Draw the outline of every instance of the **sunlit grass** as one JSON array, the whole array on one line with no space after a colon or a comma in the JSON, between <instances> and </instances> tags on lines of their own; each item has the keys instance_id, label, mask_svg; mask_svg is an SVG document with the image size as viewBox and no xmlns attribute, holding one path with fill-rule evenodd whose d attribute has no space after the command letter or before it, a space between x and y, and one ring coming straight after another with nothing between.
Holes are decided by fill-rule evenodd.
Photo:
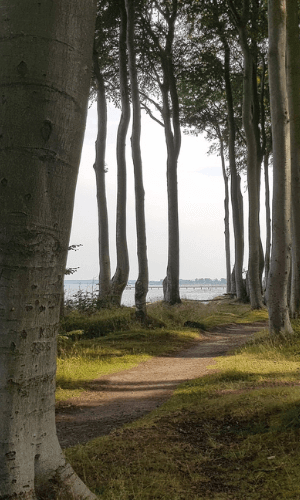
<instances>
[{"instance_id":1,"label":"sunlit grass","mask_svg":"<svg viewBox=\"0 0 300 500\"><path fill-rule=\"evenodd\" d=\"M87 382L105 375L131 368L155 356L180 350L189 345L201 336L195 330L170 330L164 329L152 330L141 330L139 331L114 333L98 339L73 341L64 337L59 339L59 356L57 360L57 379L56 401L61 401L78 395L87 388Z\"/></svg>"},{"instance_id":2,"label":"sunlit grass","mask_svg":"<svg viewBox=\"0 0 300 500\"><path fill-rule=\"evenodd\" d=\"M200 325L205 329L210 329L217 325L235 322L243 322L258 321L266 319L266 310L252 312L249 305L240 305L234 301L216 300L206 305L195 301L184 301L180 304L175 306L169 306L162 302L158 302L148 305L148 311L149 319L148 326L142 327L136 319L132 308L104 309L92 314L85 314L73 310L61 323L61 334L58 339L57 382L56 400L60 401L79 396L87 387L87 382L105 375L131 368L152 357L177 351L186 347L201 336L200 330L184 327L186 320Z\"/></svg>"},{"instance_id":3,"label":"sunlit grass","mask_svg":"<svg viewBox=\"0 0 300 500\"><path fill-rule=\"evenodd\" d=\"M270 339L266 330L256 336L253 342L229 356L219 357L210 374L181 385L170 400L149 415L104 438L98 438L84 445L68 449L65 453L75 469L101 500L245 500L300 499L300 452L299 448L300 430L300 385L299 381L300 365L300 322L294 323L296 334L294 338L287 341L274 341Z\"/></svg>"}]
</instances>

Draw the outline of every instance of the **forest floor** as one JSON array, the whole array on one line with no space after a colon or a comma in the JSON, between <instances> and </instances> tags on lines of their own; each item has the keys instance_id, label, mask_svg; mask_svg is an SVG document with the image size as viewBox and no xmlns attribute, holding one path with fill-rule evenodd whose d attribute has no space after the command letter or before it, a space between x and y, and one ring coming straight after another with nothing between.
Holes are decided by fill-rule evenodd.
<instances>
[{"instance_id":1,"label":"forest floor","mask_svg":"<svg viewBox=\"0 0 300 500\"><path fill-rule=\"evenodd\" d=\"M263 328L267 324L261 321L248 324L231 324L215 327L212 331L202 333L192 346L174 354L159 356L150 359L133 368L109 375L105 375L89 382L84 392L78 397L57 403L56 413L57 429L59 440L63 448L85 443L97 437L106 435L128 423L138 419L160 406L172 395L174 391L181 383L213 373L211 368L216 362L216 358L222 356L246 343L253 334Z\"/></svg>"}]
</instances>

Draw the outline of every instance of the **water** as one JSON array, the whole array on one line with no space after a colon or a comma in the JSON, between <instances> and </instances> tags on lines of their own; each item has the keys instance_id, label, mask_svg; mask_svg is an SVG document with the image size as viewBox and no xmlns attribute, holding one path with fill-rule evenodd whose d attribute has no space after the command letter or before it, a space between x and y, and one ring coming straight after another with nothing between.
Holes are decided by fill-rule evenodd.
<instances>
[{"instance_id":1,"label":"water","mask_svg":"<svg viewBox=\"0 0 300 500\"><path fill-rule=\"evenodd\" d=\"M226 291L226 286L217 285L201 285L196 287L192 285L190 286L185 285L180 287L180 295L182 299L207 301L212 299L217 296L223 295ZM98 286L96 281L90 280L65 280L65 295L66 299L70 299L79 290L97 295ZM163 299L163 291L162 286L155 286L151 285L147 297L147 302L155 302ZM121 304L129 307L134 306L134 285L129 285L124 291Z\"/></svg>"}]
</instances>

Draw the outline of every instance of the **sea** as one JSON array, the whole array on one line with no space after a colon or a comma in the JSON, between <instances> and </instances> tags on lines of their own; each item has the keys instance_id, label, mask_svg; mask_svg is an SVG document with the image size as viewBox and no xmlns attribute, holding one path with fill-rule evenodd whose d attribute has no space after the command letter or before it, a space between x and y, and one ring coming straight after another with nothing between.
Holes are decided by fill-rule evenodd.
<instances>
[{"instance_id":1,"label":"sea","mask_svg":"<svg viewBox=\"0 0 300 500\"><path fill-rule=\"evenodd\" d=\"M220 285L200 285L184 285L180 286L180 295L181 299L195 300L199 301L206 302L226 293L226 286ZM97 280L65 280L64 285L66 299L72 299L72 297L80 291L84 294L86 293L90 296L96 296L98 289ZM148 303L159 301L163 299L163 290L162 285L154 285L150 282L147 300ZM135 295L134 283L130 283L123 292L122 305L130 307L134 306L134 293Z\"/></svg>"}]
</instances>

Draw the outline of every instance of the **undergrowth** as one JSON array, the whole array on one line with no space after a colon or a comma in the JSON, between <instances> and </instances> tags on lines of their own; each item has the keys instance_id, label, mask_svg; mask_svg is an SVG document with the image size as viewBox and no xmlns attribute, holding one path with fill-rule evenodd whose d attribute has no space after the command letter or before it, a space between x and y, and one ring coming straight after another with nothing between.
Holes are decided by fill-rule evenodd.
<instances>
[{"instance_id":1,"label":"undergrowth","mask_svg":"<svg viewBox=\"0 0 300 500\"><path fill-rule=\"evenodd\" d=\"M300 345L300 323L294 322L295 336L287 340L271 340L266 330L262 331L252 342L230 355L218 358L211 374L181 385L163 406L142 419L114 432L110 435L67 450L66 455L75 470L96 494L100 500L248 500L300 499L300 457L299 444L300 432L299 363ZM246 322L249 317L241 306L240 312L230 310L230 314L235 314L234 321Z\"/></svg>"}]
</instances>

